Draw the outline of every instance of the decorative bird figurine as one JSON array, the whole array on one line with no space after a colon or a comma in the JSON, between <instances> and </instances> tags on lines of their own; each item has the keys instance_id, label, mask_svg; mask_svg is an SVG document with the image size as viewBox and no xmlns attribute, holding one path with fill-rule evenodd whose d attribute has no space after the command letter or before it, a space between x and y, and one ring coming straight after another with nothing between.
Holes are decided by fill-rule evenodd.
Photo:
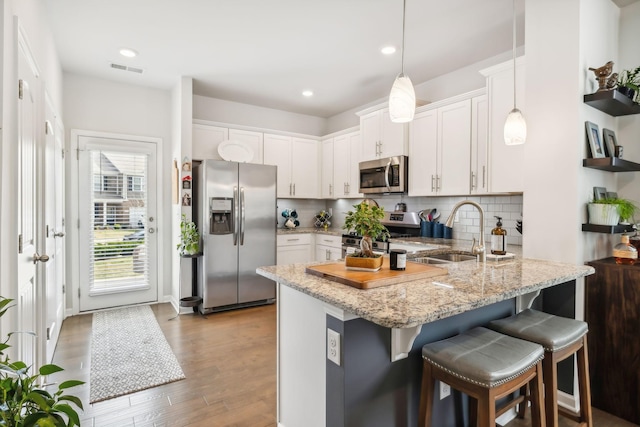
<instances>
[{"instance_id":1,"label":"decorative bird figurine","mask_svg":"<svg viewBox=\"0 0 640 427\"><path fill-rule=\"evenodd\" d=\"M601 91L607 90L607 80L612 71L613 61L609 61L601 67L595 68L590 67L589 70L593 71L598 81L599 85L598 92Z\"/></svg>"},{"instance_id":2,"label":"decorative bird figurine","mask_svg":"<svg viewBox=\"0 0 640 427\"><path fill-rule=\"evenodd\" d=\"M612 68L614 63L612 61L608 61L605 65L601 66L602 67L594 68L590 67L589 70L593 71L597 78L598 77L606 77L610 75L612 71Z\"/></svg>"}]
</instances>

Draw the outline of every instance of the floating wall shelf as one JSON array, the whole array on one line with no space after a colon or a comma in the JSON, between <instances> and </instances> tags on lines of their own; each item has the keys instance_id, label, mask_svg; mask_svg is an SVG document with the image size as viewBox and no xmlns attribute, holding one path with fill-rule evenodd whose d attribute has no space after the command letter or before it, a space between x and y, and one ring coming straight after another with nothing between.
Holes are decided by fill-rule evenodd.
<instances>
[{"instance_id":1,"label":"floating wall shelf","mask_svg":"<svg viewBox=\"0 0 640 427\"><path fill-rule=\"evenodd\" d=\"M640 171L640 164L616 157L609 157L605 158L595 158L583 159L583 165L584 167L613 172L627 172Z\"/></svg>"},{"instance_id":2,"label":"floating wall shelf","mask_svg":"<svg viewBox=\"0 0 640 427\"><path fill-rule=\"evenodd\" d=\"M582 224L582 231L595 232L611 234L616 234L621 233L630 232L634 230L632 225L619 224L615 226L600 225L592 224Z\"/></svg>"},{"instance_id":3,"label":"floating wall shelf","mask_svg":"<svg viewBox=\"0 0 640 427\"><path fill-rule=\"evenodd\" d=\"M630 98L616 90L610 90L606 91L598 92L592 94L584 95L584 102L589 105L612 116L622 116L636 114L640 114L640 105L634 103Z\"/></svg>"}]
</instances>

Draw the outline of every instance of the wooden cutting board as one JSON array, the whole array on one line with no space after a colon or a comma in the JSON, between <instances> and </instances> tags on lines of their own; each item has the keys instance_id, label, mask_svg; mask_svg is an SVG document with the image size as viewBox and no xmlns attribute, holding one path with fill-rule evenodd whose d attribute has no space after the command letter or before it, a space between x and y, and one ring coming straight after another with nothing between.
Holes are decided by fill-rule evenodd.
<instances>
[{"instance_id":1,"label":"wooden cutting board","mask_svg":"<svg viewBox=\"0 0 640 427\"><path fill-rule=\"evenodd\" d=\"M420 279L448 274L448 270L441 268L432 266L425 264L407 261L405 270L390 270L389 263L389 259L385 258L381 269L376 272L358 271L348 270L343 262L308 266L305 272L360 289L370 289Z\"/></svg>"}]
</instances>

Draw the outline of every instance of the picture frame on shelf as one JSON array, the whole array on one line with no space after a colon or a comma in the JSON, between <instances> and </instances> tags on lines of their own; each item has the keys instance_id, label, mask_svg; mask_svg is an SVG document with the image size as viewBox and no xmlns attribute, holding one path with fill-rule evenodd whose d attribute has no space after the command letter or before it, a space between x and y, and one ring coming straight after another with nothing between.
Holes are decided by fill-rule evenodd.
<instances>
[{"instance_id":1,"label":"picture frame on shelf","mask_svg":"<svg viewBox=\"0 0 640 427\"><path fill-rule=\"evenodd\" d=\"M603 128L603 139L606 149L608 157L617 157L616 152L617 141L616 137L615 132L609 129Z\"/></svg>"},{"instance_id":2,"label":"picture frame on shelf","mask_svg":"<svg viewBox=\"0 0 640 427\"><path fill-rule=\"evenodd\" d=\"M617 199L618 197L617 192L611 192L607 191L606 194L606 198L609 199Z\"/></svg>"},{"instance_id":3,"label":"picture frame on shelf","mask_svg":"<svg viewBox=\"0 0 640 427\"><path fill-rule=\"evenodd\" d=\"M601 200L607 198L607 191L605 187L593 187L594 196L593 194L594 201L599 200Z\"/></svg>"},{"instance_id":4,"label":"picture frame on shelf","mask_svg":"<svg viewBox=\"0 0 640 427\"><path fill-rule=\"evenodd\" d=\"M606 158L604 147L600 139L600 134L598 125L592 122L586 121L585 123L587 135L588 140L592 158Z\"/></svg>"}]
</instances>

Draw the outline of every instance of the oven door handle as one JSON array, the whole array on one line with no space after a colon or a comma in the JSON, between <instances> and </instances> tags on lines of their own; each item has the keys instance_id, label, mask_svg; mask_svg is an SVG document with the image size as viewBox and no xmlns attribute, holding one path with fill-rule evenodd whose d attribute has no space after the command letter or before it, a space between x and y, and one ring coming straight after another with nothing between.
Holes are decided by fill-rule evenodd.
<instances>
[{"instance_id":1,"label":"oven door handle","mask_svg":"<svg viewBox=\"0 0 640 427\"><path fill-rule=\"evenodd\" d=\"M386 186L389 192L391 191L389 177L389 173L391 165L391 161L390 159L385 168L385 180Z\"/></svg>"}]
</instances>

